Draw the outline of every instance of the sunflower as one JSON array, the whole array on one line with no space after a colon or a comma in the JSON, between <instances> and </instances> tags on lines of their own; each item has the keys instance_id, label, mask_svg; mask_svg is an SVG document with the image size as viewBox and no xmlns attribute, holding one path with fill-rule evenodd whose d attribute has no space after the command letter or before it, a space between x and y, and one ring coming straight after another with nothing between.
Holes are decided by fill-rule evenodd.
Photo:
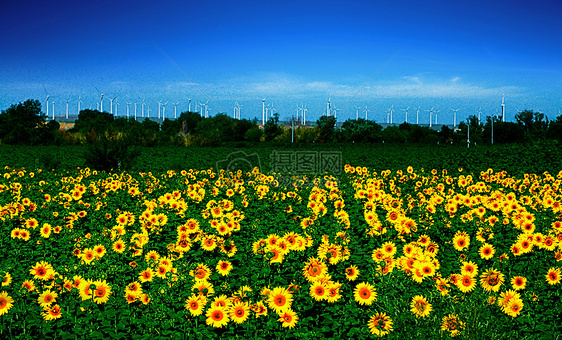
<instances>
[{"instance_id":1,"label":"sunflower","mask_svg":"<svg viewBox=\"0 0 562 340\"><path fill-rule=\"evenodd\" d=\"M217 243L212 235L208 235L208 236L202 238L201 242L201 246L204 250L208 251L212 251L217 247Z\"/></svg>"},{"instance_id":2,"label":"sunflower","mask_svg":"<svg viewBox=\"0 0 562 340\"><path fill-rule=\"evenodd\" d=\"M466 262L464 261L462 262L461 271L461 275L469 275L473 277L475 277L478 273L478 268L477 264L471 261Z\"/></svg>"},{"instance_id":3,"label":"sunflower","mask_svg":"<svg viewBox=\"0 0 562 340\"><path fill-rule=\"evenodd\" d=\"M256 318L258 318L261 316L267 316L267 308L262 301L258 301L257 303L252 306L252 309L255 313Z\"/></svg>"},{"instance_id":4,"label":"sunflower","mask_svg":"<svg viewBox=\"0 0 562 340\"><path fill-rule=\"evenodd\" d=\"M488 269L480 275L480 282L484 290L488 292L493 291L498 292L501 286L504 282L505 275L499 271L495 269Z\"/></svg>"},{"instance_id":5,"label":"sunflower","mask_svg":"<svg viewBox=\"0 0 562 340\"><path fill-rule=\"evenodd\" d=\"M206 314L205 314L207 318L206 321L207 324L216 328L221 328L226 325L229 321L229 317L227 312L225 308L221 307L212 306L207 310Z\"/></svg>"},{"instance_id":6,"label":"sunflower","mask_svg":"<svg viewBox=\"0 0 562 340\"><path fill-rule=\"evenodd\" d=\"M229 316L231 320L238 324L240 324L247 320L250 314L250 308L247 302L235 302L230 308L229 311Z\"/></svg>"},{"instance_id":7,"label":"sunflower","mask_svg":"<svg viewBox=\"0 0 562 340\"><path fill-rule=\"evenodd\" d=\"M503 306L502 310L508 315L513 317L517 317L520 313L524 306L523 301L519 298L512 298Z\"/></svg>"},{"instance_id":8,"label":"sunflower","mask_svg":"<svg viewBox=\"0 0 562 340\"><path fill-rule=\"evenodd\" d=\"M40 305L44 308L48 307L52 304L50 303L56 302L56 298L58 297L58 294L48 289L40 294L37 300Z\"/></svg>"},{"instance_id":9,"label":"sunflower","mask_svg":"<svg viewBox=\"0 0 562 340\"><path fill-rule=\"evenodd\" d=\"M338 301L341 297L341 295L339 292L340 286L341 288L341 284L337 282L328 285L327 290L327 295L326 300L330 303L334 303Z\"/></svg>"},{"instance_id":10,"label":"sunflower","mask_svg":"<svg viewBox=\"0 0 562 340\"><path fill-rule=\"evenodd\" d=\"M192 316L198 316L202 314L208 299L204 296L192 294L186 301L185 308L190 312Z\"/></svg>"},{"instance_id":11,"label":"sunflower","mask_svg":"<svg viewBox=\"0 0 562 340\"><path fill-rule=\"evenodd\" d=\"M98 280L93 283L96 287L93 292L93 299L97 304L106 303L109 299L110 294L111 296L111 286L105 281L107 280Z\"/></svg>"},{"instance_id":12,"label":"sunflower","mask_svg":"<svg viewBox=\"0 0 562 340\"><path fill-rule=\"evenodd\" d=\"M12 308L14 301L8 294L7 292L3 291L1 292L0 293L0 316L5 314Z\"/></svg>"},{"instance_id":13,"label":"sunflower","mask_svg":"<svg viewBox=\"0 0 562 340\"><path fill-rule=\"evenodd\" d=\"M469 236L465 232L457 231L453 239L453 244L454 248L458 251L462 251L469 246L470 242L470 240Z\"/></svg>"},{"instance_id":14,"label":"sunflower","mask_svg":"<svg viewBox=\"0 0 562 340\"><path fill-rule=\"evenodd\" d=\"M22 287L28 289L28 291L34 291L36 288L34 282L31 280L27 280L22 283Z\"/></svg>"},{"instance_id":15,"label":"sunflower","mask_svg":"<svg viewBox=\"0 0 562 340\"><path fill-rule=\"evenodd\" d=\"M520 276L516 276L511 279L511 284L514 290L519 291L517 290L522 290L526 288L526 284L527 280L525 277Z\"/></svg>"},{"instance_id":16,"label":"sunflower","mask_svg":"<svg viewBox=\"0 0 562 340\"><path fill-rule=\"evenodd\" d=\"M377 293L375 287L374 287L368 283L362 282L355 287L354 292L354 297L357 302L362 305L371 305L373 301L376 301L377 297Z\"/></svg>"},{"instance_id":17,"label":"sunflower","mask_svg":"<svg viewBox=\"0 0 562 340\"><path fill-rule=\"evenodd\" d=\"M210 277L211 273L211 271L209 267L205 264L198 264L194 270L190 271L190 275L195 277L196 280L206 280Z\"/></svg>"},{"instance_id":18,"label":"sunflower","mask_svg":"<svg viewBox=\"0 0 562 340\"><path fill-rule=\"evenodd\" d=\"M154 276L154 272L151 268L147 268L139 274L139 281L142 283L148 282L152 282Z\"/></svg>"},{"instance_id":19,"label":"sunflower","mask_svg":"<svg viewBox=\"0 0 562 340\"><path fill-rule=\"evenodd\" d=\"M303 274L305 278L309 281L313 281L317 279L326 275L328 269L326 263L319 259L311 257L305 264L303 268Z\"/></svg>"},{"instance_id":20,"label":"sunflower","mask_svg":"<svg viewBox=\"0 0 562 340\"><path fill-rule=\"evenodd\" d=\"M320 280L311 284L309 291L311 297L318 301L326 300L328 296L328 293L327 288L324 283L323 284Z\"/></svg>"},{"instance_id":21,"label":"sunflower","mask_svg":"<svg viewBox=\"0 0 562 340\"><path fill-rule=\"evenodd\" d=\"M34 275L34 279L41 280L45 281L48 280L53 273L53 267L48 263L44 261L40 261L42 262L37 262L35 266L34 265L30 271L30 275Z\"/></svg>"},{"instance_id":22,"label":"sunflower","mask_svg":"<svg viewBox=\"0 0 562 340\"><path fill-rule=\"evenodd\" d=\"M96 253L93 249L89 248L86 248L81 255L80 255L83 262L87 264L90 264L96 257Z\"/></svg>"},{"instance_id":23,"label":"sunflower","mask_svg":"<svg viewBox=\"0 0 562 340\"><path fill-rule=\"evenodd\" d=\"M93 281L84 279L80 282L79 287L78 286L80 296L83 300L87 300L92 298L93 290L92 292L91 286L93 285Z\"/></svg>"},{"instance_id":24,"label":"sunflower","mask_svg":"<svg viewBox=\"0 0 562 340\"><path fill-rule=\"evenodd\" d=\"M220 260L219 261L216 267L217 272L223 276L227 276L229 274L233 267L230 261Z\"/></svg>"},{"instance_id":25,"label":"sunflower","mask_svg":"<svg viewBox=\"0 0 562 340\"><path fill-rule=\"evenodd\" d=\"M473 276L468 274L463 274L456 283L456 287L457 286L461 292L466 293L470 292L475 288L476 284L476 280Z\"/></svg>"},{"instance_id":26,"label":"sunflower","mask_svg":"<svg viewBox=\"0 0 562 340\"><path fill-rule=\"evenodd\" d=\"M425 297L421 295L417 295L413 297L410 305L412 313L417 317L425 317L429 316L429 315L432 310L432 304L428 303Z\"/></svg>"},{"instance_id":27,"label":"sunflower","mask_svg":"<svg viewBox=\"0 0 562 340\"><path fill-rule=\"evenodd\" d=\"M281 313L278 313L280 317L278 320L282 323L282 327L291 329L294 328L298 320L298 316L293 310L289 308L289 309L285 310Z\"/></svg>"},{"instance_id":28,"label":"sunflower","mask_svg":"<svg viewBox=\"0 0 562 340\"><path fill-rule=\"evenodd\" d=\"M386 257L392 257L396 254L397 250L397 249L396 245L392 242L385 242L381 247L381 249L383 253Z\"/></svg>"},{"instance_id":29,"label":"sunflower","mask_svg":"<svg viewBox=\"0 0 562 340\"><path fill-rule=\"evenodd\" d=\"M517 292L513 290L507 290L507 291L500 293L500 296L497 301L499 306L503 308L507 306L509 302L513 299L521 299L521 295Z\"/></svg>"},{"instance_id":30,"label":"sunflower","mask_svg":"<svg viewBox=\"0 0 562 340\"><path fill-rule=\"evenodd\" d=\"M276 287L270 292L267 300L269 307L279 314L286 310L291 308L292 300L293 302L293 297L291 293L287 289L283 287Z\"/></svg>"},{"instance_id":31,"label":"sunflower","mask_svg":"<svg viewBox=\"0 0 562 340\"><path fill-rule=\"evenodd\" d=\"M392 319L384 313L378 313L370 317L368 324L369 329L371 333L381 337L387 334L393 330L392 325Z\"/></svg>"},{"instance_id":32,"label":"sunflower","mask_svg":"<svg viewBox=\"0 0 562 340\"><path fill-rule=\"evenodd\" d=\"M10 273L8 272L6 272L2 280L1 281L1 286L8 286L10 285L12 281L12 277Z\"/></svg>"},{"instance_id":33,"label":"sunflower","mask_svg":"<svg viewBox=\"0 0 562 340\"><path fill-rule=\"evenodd\" d=\"M40 236L44 238L49 238L51 234L51 225L47 223L44 223L40 230Z\"/></svg>"},{"instance_id":34,"label":"sunflower","mask_svg":"<svg viewBox=\"0 0 562 340\"><path fill-rule=\"evenodd\" d=\"M42 313L43 317L46 321L53 320L60 318L61 318L61 309L59 305L54 305L54 306L46 308L44 312Z\"/></svg>"},{"instance_id":35,"label":"sunflower","mask_svg":"<svg viewBox=\"0 0 562 340\"><path fill-rule=\"evenodd\" d=\"M194 291L198 290L197 291L199 295L203 295L207 297L211 296L215 293L213 285L209 282L205 280L196 280L191 290Z\"/></svg>"},{"instance_id":36,"label":"sunflower","mask_svg":"<svg viewBox=\"0 0 562 340\"><path fill-rule=\"evenodd\" d=\"M346 268L345 276L348 281L355 281L360 274L360 272L356 265L351 265L350 267Z\"/></svg>"},{"instance_id":37,"label":"sunflower","mask_svg":"<svg viewBox=\"0 0 562 340\"><path fill-rule=\"evenodd\" d=\"M561 279L561 270L560 268L556 268L552 267L554 268L550 268L545 276L547 281L549 285L554 285L560 283Z\"/></svg>"},{"instance_id":38,"label":"sunflower","mask_svg":"<svg viewBox=\"0 0 562 340\"><path fill-rule=\"evenodd\" d=\"M443 317L441 325L441 330L444 331L448 331L450 336L454 337L460 334L464 328L465 326L465 322L459 320L458 316L454 314L450 314L448 315Z\"/></svg>"},{"instance_id":39,"label":"sunflower","mask_svg":"<svg viewBox=\"0 0 562 340\"><path fill-rule=\"evenodd\" d=\"M479 249L479 254L482 259L488 260L494 257L495 251L495 249L492 244L484 243Z\"/></svg>"}]
</instances>

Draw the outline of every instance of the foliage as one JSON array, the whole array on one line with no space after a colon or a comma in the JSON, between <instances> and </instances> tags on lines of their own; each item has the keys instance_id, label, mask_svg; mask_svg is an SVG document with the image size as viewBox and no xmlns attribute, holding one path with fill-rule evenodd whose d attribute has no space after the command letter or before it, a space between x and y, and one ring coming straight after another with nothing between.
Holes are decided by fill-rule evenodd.
<instances>
[{"instance_id":1,"label":"foliage","mask_svg":"<svg viewBox=\"0 0 562 340\"><path fill-rule=\"evenodd\" d=\"M35 100L28 100L22 103L12 105L0 114L0 142L6 144L22 144L33 145L53 142L55 138L55 134L58 128L54 123L46 124L46 116L41 110L41 105L39 101Z\"/></svg>"}]
</instances>

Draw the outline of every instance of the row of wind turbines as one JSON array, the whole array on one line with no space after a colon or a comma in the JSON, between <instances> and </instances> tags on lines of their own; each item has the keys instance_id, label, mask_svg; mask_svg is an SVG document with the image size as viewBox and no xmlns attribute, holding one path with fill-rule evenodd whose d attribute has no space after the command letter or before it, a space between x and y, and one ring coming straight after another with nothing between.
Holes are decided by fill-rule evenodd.
<instances>
[{"instance_id":1,"label":"row of wind turbines","mask_svg":"<svg viewBox=\"0 0 562 340\"><path fill-rule=\"evenodd\" d=\"M429 127L431 127L438 124L438 114L442 110L434 110L433 106L430 110L423 110L429 113ZM327 104L326 110L324 111L324 115L333 116L337 119L337 112L341 109L336 109L332 103L330 98ZM394 112L396 112L393 105L388 109L386 111L386 124L394 124ZM365 116L365 120L368 120L368 113L371 111L366 104L364 108L358 106L354 106L356 110L356 119L359 119L359 112L361 109ZM504 96L502 96L501 113L501 121L505 123L505 107ZM408 115L410 107L409 106L399 110L404 111L404 122L408 124ZM453 126L457 126L457 113L460 109L451 108L454 117L453 122ZM419 121L421 106L416 109L416 124L419 125ZM481 120L482 108L481 107L475 112L478 116L478 121L480 124ZM499 117L499 114L495 115Z\"/></svg>"},{"instance_id":2,"label":"row of wind turbines","mask_svg":"<svg viewBox=\"0 0 562 340\"><path fill-rule=\"evenodd\" d=\"M126 101L126 117L128 118L133 116L136 120L139 116L142 118L151 118L150 114L153 110L150 108L150 104L145 101L145 97L139 102L132 102ZM162 119L167 118L166 113L166 108L168 104L174 105L174 119L177 118L177 107L182 102L172 102L160 100L158 101L157 118ZM55 109L55 101L51 99L51 97L48 93L45 100L46 104L46 115L54 120L56 116ZM195 111L208 118L210 109L208 108L208 102L195 104ZM120 104L117 100L118 96L109 99L109 113L117 115ZM104 110L104 94L102 93L99 100L95 102L96 110L103 112ZM70 99L62 102L67 104L64 116L68 119L71 112L70 103L74 100ZM76 115L78 115L82 109L83 100L82 100L80 95L75 102L77 105ZM188 110L191 111L191 103L192 99L188 99ZM88 109L92 109L92 105L90 105ZM240 115L240 111L238 111L238 118Z\"/></svg>"}]
</instances>

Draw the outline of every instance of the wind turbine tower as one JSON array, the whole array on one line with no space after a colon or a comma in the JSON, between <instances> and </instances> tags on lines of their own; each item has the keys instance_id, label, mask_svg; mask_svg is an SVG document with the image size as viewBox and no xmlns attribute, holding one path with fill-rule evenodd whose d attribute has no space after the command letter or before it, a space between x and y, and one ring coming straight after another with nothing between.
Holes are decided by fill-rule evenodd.
<instances>
[{"instance_id":1,"label":"wind turbine tower","mask_svg":"<svg viewBox=\"0 0 562 340\"><path fill-rule=\"evenodd\" d=\"M174 112L174 118L177 119L177 105L181 102L176 102L178 103L172 103L174 106L175 107Z\"/></svg>"},{"instance_id":2,"label":"wind turbine tower","mask_svg":"<svg viewBox=\"0 0 562 340\"><path fill-rule=\"evenodd\" d=\"M400 110L405 111L405 123L408 123L408 113L409 107L405 108L407 109L402 109Z\"/></svg>"},{"instance_id":3,"label":"wind turbine tower","mask_svg":"<svg viewBox=\"0 0 562 340\"><path fill-rule=\"evenodd\" d=\"M419 114L421 107L420 105L416 110L416 124L419 125Z\"/></svg>"},{"instance_id":4,"label":"wind turbine tower","mask_svg":"<svg viewBox=\"0 0 562 340\"><path fill-rule=\"evenodd\" d=\"M266 126L265 125L265 99L266 101L265 97L262 101L262 125Z\"/></svg>"},{"instance_id":5,"label":"wind turbine tower","mask_svg":"<svg viewBox=\"0 0 562 340\"><path fill-rule=\"evenodd\" d=\"M503 94L502 94L502 102L501 106L502 116L502 122L505 122L505 108L504 99L505 95Z\"/></svg>"},{"instance_id":6,"label":"wind turbine tower","mask_svg":"<svg viewBox=\"0 0 562 340\"><path fill-rule=\"evenodd\" d=\"M355 106L356 110L356 120L358 120L358 114L360 108L361 110L361 107L357 106Z\"/></svg>"},{"instance_id":7,"label":"wind turbine tower","mask_svg":"<svg viewBox=\"0 0 562 340\"><path fill-rule=\"evenodd\" d=\"M457 111L458 113L459 109L455 109L451 108L451 109L454 113L454 122L453 126L456 127L457 124L456 123Z\"/></svg>"},{"instance_id":8,"label":"wind turbine tower","mask_svg":"<svg viewBox=\"0 0 562 340\"><path fill-rule=\"evenodd\" d=\"M49 99L50 97L46 89L42 83L42 85L45 91L46 95L46 115L48 119L49 113Z\"/></svg>"},{"instance_id":9,"label":"wind turbine tower","mask_svg":"<svg viewBox=\"0 0 562 340\"><path fill-rule=\"evenodd\" d=\"M191 112L191 100L193 99L189 98L188 99L188 112Z\"/></svg>"},{"instance_id":10,"label":"wind turbine tower","mask_svg":"<svg viewBox=\"0 0 562 340\"><path fill-rule=\"evenodd\" d=\"M429 110L425 110L428 112L429 112L429 127L432 127L432 119L433 107Z\"/></svg>"},{"instance_id":11,"label":"wind turbine tower","mask_svg":"<svg viewBox=\"0 0 562 340\"><path fill-rule=\"evenodd\" d=\"M69 102L72 100L67 100L66 103L66 117L68 120L69 112Z\"/></svg>"},{"instance_id":12,"label":"wind turbine tower","mask_svg":"<svg viewBox=\"0 0 562 340\"><path fill-rule=\"evenodd\" d=\"M126 102L127 108L127 118L129 118L129 111L130 105L133 103L127 102Z\"/></svg>"},{"instance_id":13,"label":"wind turbine tower","mask_svg":"<svg viewBox=\"0 0 562 340\"><path fill-rule=\"evenodd\" d=\"M82 100L81 102L81 98L79 95L79 98L77 102L78 104L78 112L77 114L78 116L81 110L81 106Z\"/></svg>"},{"instance_id":14,"label":"wind turbine tower","mask_svg":"<svg viewBox=\"0 0 562 340\"><path fill-rule=\"evenodd\" d=\"M368 112L370 111L367 106L366 104L364 111L365 113L365 120L368 120Z\"/></svg>"}]
</instances>

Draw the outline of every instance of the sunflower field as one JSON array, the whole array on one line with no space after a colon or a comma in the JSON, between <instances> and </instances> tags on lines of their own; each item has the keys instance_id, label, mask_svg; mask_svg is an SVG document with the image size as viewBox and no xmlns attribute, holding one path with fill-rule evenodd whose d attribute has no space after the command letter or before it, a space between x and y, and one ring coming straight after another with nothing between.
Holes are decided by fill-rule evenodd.
<instances>
[{"instance_id":1,"label":"sunflower field","mask_svg":"<svg viewBox=\"0 0 562 340\"><path fill-rule=\"evenodd\" d=\"M346 165L342 176L293 177L288 183L273 173L198 170L104 173L86 168L59 172L8 168L0 169L0 339L52 338L57 339L175 339L366 338L491 339L553 339L562 333L561 271L562 263L562 172L511 176L505 171L468 172L406 168L392 171Z\"/></svg>"}]
</instances>

